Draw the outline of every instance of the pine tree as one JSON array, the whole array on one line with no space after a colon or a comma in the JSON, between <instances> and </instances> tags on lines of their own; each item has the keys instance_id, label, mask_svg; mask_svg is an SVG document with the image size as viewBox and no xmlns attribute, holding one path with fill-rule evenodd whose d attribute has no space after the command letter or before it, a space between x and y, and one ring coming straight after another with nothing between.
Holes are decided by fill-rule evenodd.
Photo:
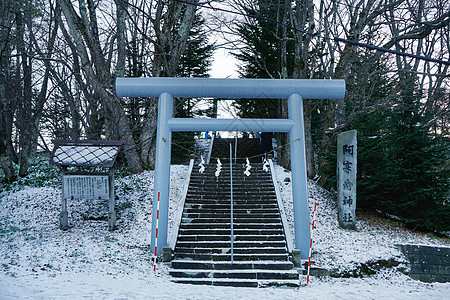
<instances>
[{"instance_id":1,"label":"pine tree","mask_svg":"<svg viewBox=\"0 0 450 300\"><path fill-rule=\"evenodd\" d=\"M282 78L281 45L281 29L263 18L277 20L277 4L265 1L257 1L256 7L243 7L244 12L250 15L256 15L261 17L242 24L238 25L238 32L245 46L242 50L234 54L241 63L239 70L240 76L244 78ZM281 109L280 100L276 99L260 100L243 99L235 102L239 117L246 118L281 118ZM292 38L288 43L288 74L292 74L293 70L293 54L294 48Z\"/></svg>"},{"instance_id":2,"label":"pine tree","mask_svg":"<svg viewBox=\"0 0 450 300\"><path fill-rule=\"evenodd\" d=\"M449 187L449 171L445 164L446 158L448 161L448 145L441 137L431 134L427 127L423 126L430 117L421 114L420 91L414 91L415 79L411 74L407 74L402 81L403 88L399 98L398 104L391 108L388 120L390 132L381 144L384 152L384 169L378 171L375 176L379 187L379 194L378 208L388 213L399 216L405 220L412 227L424 230L450 230L450 208L445 203Z\"/></svg>"}]
</instances>

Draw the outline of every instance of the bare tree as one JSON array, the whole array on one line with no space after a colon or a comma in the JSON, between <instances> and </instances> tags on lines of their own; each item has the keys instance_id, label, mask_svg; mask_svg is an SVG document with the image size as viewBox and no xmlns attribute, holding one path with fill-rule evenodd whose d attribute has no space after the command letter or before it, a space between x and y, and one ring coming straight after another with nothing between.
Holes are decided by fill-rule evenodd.
<instances>
[{"instance_id":1,"label":"bare tree","mask_svg":"<svg viewBox=\"0 0 450 300\"><path fill-rule=\"evenodd\" d=\"M14 151L12 137L14 114L15 116L16 106L12 94L13 90L11 84L13 82L12 65L12 52L13 48L10 42L10 38L12 35L14 20L12 1L2 1L0 4L0 12L3 17L0 21L1 30L0 31L0 66L1 70L0 77L0 164L5 176L6 180L10 182L15 180L16 176L12 162L14 159L17 163L17 158Z\"/></svg>"},{"instance_id":2,"label":"bare tree","mask_svg":"<svg viewBox=\"0 0 450 300\"><path fill-rule=\"evenodd\" d=\"M109 137L125 140L127 145L126 150L127 163L130 170L134 172L138 172L142 170L140 159L135 148L135 144L130 127L129 121L122 106L115 95L113 91L114 76L111 72L112 68L112 60L108 61L101 44L97 15L97 6L93 0L79 0L77 9L70 0L58 0L57 3L61 8L67 24L76 54L80 60L81 69L88 85L88 90L92 92L85 96L98 98L103 106L107 120L107 133ZM123 32L118 33L116 28L119 37L123 36L124 27L124 21L120 19L118 29ZM122 70L118 70L119 73L123 71L123 52L119 51L121 56L114 61L120 61ZM119 0L116 3L116 10L119 3L118 11L122 11L126 8ZM117 47L122 47L126 45L120 45ZM122 15L124 12L117 12Z\"/></svg>"},{"instance_id":3,"label":"bare tree","mask_svg":"<svg viewBox=\"0 0 450 300\"><path fill-rule=\"evenodd\" d=\"M28 160L34 153L39 135L39 125L43 107L47 99L50 74L47 62L51 55L55 38L55 29L54 18L43 13L44 7L39 3L28 0L19 2L15 1L6 1L1 3L5 18L2 20L5 29L2 33L2 77L1 82L2 122L1 131L3 136L2 149L2 165L8 180L13 179L15 175L12 171L11 160L19 164L19 176L25 176L28 171ZM47 33L40 43L33 43L44 31ZM38 55L42 46L46 47L46 53L43 57ZM39 18L46 18L47 22L40 23L35 21Z\"/></svg>"}]
</instances>

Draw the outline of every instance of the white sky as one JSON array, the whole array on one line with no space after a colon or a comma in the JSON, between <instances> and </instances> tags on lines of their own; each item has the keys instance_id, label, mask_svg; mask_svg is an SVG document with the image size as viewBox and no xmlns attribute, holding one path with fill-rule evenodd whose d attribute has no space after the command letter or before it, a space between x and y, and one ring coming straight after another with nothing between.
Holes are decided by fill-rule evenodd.
<instances>
[{"instance_id":1,"label":"white sky","mask_svg":"<svg viewBox=\"0 0 450 300\"><path fill-rule=\"evenodd\" d=\"M215 51L210 74L212 78L238 78L237 67L237 60L230 54L228 50L223 49L219 49Z\"/></svg>"}]
</instances>

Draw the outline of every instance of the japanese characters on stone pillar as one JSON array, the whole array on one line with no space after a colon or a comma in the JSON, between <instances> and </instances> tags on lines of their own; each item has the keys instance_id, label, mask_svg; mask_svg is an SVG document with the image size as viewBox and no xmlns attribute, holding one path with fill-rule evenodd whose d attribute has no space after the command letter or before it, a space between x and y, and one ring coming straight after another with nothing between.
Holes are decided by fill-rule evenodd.
<instances>
[{"instance_id":1,"label":"japanese characters on stone pillar","mask_svg":"<svg viewBox=\"0 0 450 300\"><path fill-rule=\"evenodd\" d=\"M338 135L337 146L337 161L338 195L338 220L341 227L348 229L355 229L356 220L355 216L356 204L356 185L357 163L357 131L355 130L344 132Z\"/></svg>"}]
</instances>

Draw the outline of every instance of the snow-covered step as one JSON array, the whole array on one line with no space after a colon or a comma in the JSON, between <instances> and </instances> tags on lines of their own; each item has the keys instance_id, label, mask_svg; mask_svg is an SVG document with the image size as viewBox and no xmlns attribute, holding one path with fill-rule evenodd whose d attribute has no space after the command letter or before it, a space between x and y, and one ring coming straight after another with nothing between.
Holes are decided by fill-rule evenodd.
<instances>
[{"instance_id":1,"label":"snow-covered step","mask_svg":"<svg viewBox=\"0 0 450 300\"><path fill-rule=\"evenodd\" d=\"M217 229L209 228L203 229L199 229L179 228L179 235L197 235L195 234L202 235L221 235L230 236L231 232L230 228L223 229L221 228ZM256 230L252 229L246 229L234 229L234 235L279 235L282 230L280 229L260 229Z\"/></svg>"},{"instance_id":2,"label":"snow-covered step","mask_svg":"<svg viewBox=\"0 0 450 300\"><path fill-rule=\"evenodd\" d=\"M233 227L235 228L233 229L256 229L254 230L262 229L266 229L283 228L281 222L277 222L273 223L238 223L234 223ZM208 223L210 222L198 223L187 222L182 224L181 223L180 228L189 228L194 229L217 228L229 229L230 228L230 224L229 222L219 223Z\"/></svg>"},{"instance_id":3,"label":"snow-covered step","mask_svg":"<svg viewBox=\"0 0 450 300\"><path fill-rule=\"evenodd\" d=\"M253 223L260 223L265 224L274 223L276 224L281 222L281 217L277 218L241 218L236 220L237 224ZM195 223L205 223L205 219L209 222L216 223L225 223L230 222L230 218L206 218L202 219L198 218L182 218L182 223L190 223L188 224Z\"/></svg>"},{"instance_id":4,"label":"snow-covered step","mask_svg":"<svg viewBox=\"0 0 450 300\"><path fill-rule=\"evenodd\" d=\"M220 235L207 235L203 234L193 235L188 235L180 234L177 240L181 242L184 241L230 241L230 236ZM234 235L234 242L245 241L269 241L267 242L276 241L284 241L284 235L279 234L277 235Z\"/></svg>"},{"instance_id":5,"label":"snow-covered step","mask_svg":"<svg viewBox=\"0 0 450 300\"><path fill-rule=\"evenodd\" d=\"M223 286L246 287L299 287L300 285L299 280L267 280L235 279L209 279L203 278L182 278L178 279L173 279L172 282L185 284L202 285Z\"/></svg>"},{"instance_id":6,"label":"snow-covered step","mask_svg":"<svg viewBox=\"0 0 450 300\"><path fill-rule=\"evenodd\" d=\"M276 213L272 212L273 213L261 213L249 211L244 213L233 212L233 219L261 219L265 218L272 219L279 219L280 215ZM214 218L214 219L221 218L225 218L229 219L231 217L231 213L230 212L226 213L225 212L219 213L221 212L211 213L204 212L198 213L199 212L192 213L194 212L187 212L183 213L183 218L209 219Z\"/></svg>"},{"instance_id":7,"label":"snow-covered step","mask_svg":"<svg viewBox=\"0 0 450 300\"><path fill-rule=\"evenodd\" d=\"M267 254L266 252L254 254L255 253L248 253L238 254L234 253L233 258L234 261L288 261L289 256L284 250L284 253L276 254ZM230 255L231 250L227 250L227 254L210 254L208 253L202 254L184 253L180 251L177 251L174 256L174 260L199 260L222 261L231 261L231 253Z\"/></svg>"},{"instance_id":8,"label":"snow-covered step","mask_svg":"<svg viewBox=\"0 0 450 300\"><path fill-rule=\"evenodd\" d=\"M221 279L199 278L182 278L178 279L173 279L172 282L185 284L202 285L223 286L246 287L299 287L300 285L299 280L262 280L240 279Z\"/></svg>"},{"instance_id":9,"label":"snow-covered step","mask_svg":"<svg viewBox=\"0 0 450 300\"><path fill-rule=\"evenodd\" d=\"M233 251L235 255L236 254L246 254L250 255L255 254L286 254L286 247L266 247L244 248L238 248L234 247ZM195 248L187 247L189 248L182 247L178 247L175 249L176 253L193 254L223 254L230 253L232 247L218 248Z\"/></svg>"},{"instance_id":10,"label":"snow-covered step","mask_svg":"<svg viewBox=\"0 0 450 300\"><path fill-rule=\"evenodd\" d=\"M211 213L222 214L230 214L231 210L228 204L228 208L224 207L215 209L211 208L198 207L194 208L190 207L184 209L184 213L206 213L213 214ZM234 208L233 211L234 214L244 214L248 215L255 214L267 214L274 213L272 207L272 209L268 208Z\"/></svg>"},{"instance_id":11,"label":"snow-covered step","mask_svg":"<svg viewBox=\"0 0 450 300\"><path fill-rule=\"evenodd\" d=\"M189 205L222 205L220 206L226 205L230 206L230 199L204 199L193 198L189 199L186 199L185 203ZM238 200L234 199L233 203L234 207L238 208L239 207L249 207L252 205L259 205L276 204L276 202L271 200L259 199L254 199Z\"/></svg>"},{"instance_id":12,"label":"snow-covered step","mask_svg":"<svg viewBox=\"0 0 450 300\"><path fill-rule=\"evenodd\" d=\"M178 247L189 248L187 247L198 248L222 248L231 247L231 241L178 241L177 244ZM243 247L250 248L257 247L261 248L266 247L286 247L286 241L236 241L233 243L234 247L245 248Z\"/></svg>"},{"instance_id":13,"label":"snow-covered step","mask_svg":"<svg viewBox=\"0 0 450 300\"><path fill-rule=\"evenodd\" d=\"M187 260L174 260L170 263L173 269L199 269L222 270L236 270L249 269L256 270L254 269L263 270L292 270L293 266L292 262L272 261L236 261L232 263L223 261L213 261L207 260L203 261L199 260Z\"/></svg>"},{"instance_id":14,"label":"snow-covered step","mask_svg":"<svg viewBox=\"0 0 450 300\"><path fill-rule=\"evenodd\" d=\"M238 203L234 203L233 208L237 210L242 209L242 210L247 209L253 209L258 210L260 209L265 210L269 210L273 211L273 209L277 210L278 208L276 201L273 201L273 203L254 204L250 204L244 205ZM185 203L185 210L194 209L215 210L225 210L223 209L229 210L230 208L230 203L228 202L229 203L219 204L191 204Z\"/></svg>"},{"instance_id":15,"label":"snow-covered step","mask_svg":"<svg viewBox=\"0 0 450 300\"><path fill-rule=\"evenodd\" d=\"M275 189L272 187L266 187L263 185L259 185L249 184L245 186L237 186L233 185L233 192L249 194L259 192L264 192L266 193L275 192ZM192 193L201 193L205 191L209 191L214 188L214 193L219 195L222 194L227 194L227 196L230 192L230 189L225 186L209 185L196 186L194 185L195 186L190 186L190 188L189 192Z\"/></svg>"},{"instance_id":16,"label":"snow-covered step","mask_svg":"<svg viewBox=\"0 0 450 300\"><path fill-rule=\"evenodd\" d=\"M174 277L197 278L218 278L247 279L266 280L270 279L285 280L299 280L299 273L295 270L254 270L256 269L248 270L214 270L188 269L178 270L170 269L169 274Z\"/></svg>"},{"instance_id":17,"label":"snow-covered step","mask_svg":"<svg viewBox=\"0 0 450 300\"><path fill-rule=\"evenodd\" d=\"M196 194L192 194L188 193L186 199L186 203L197 202L200 204L225 204L230 203L230 194L217 195L210 193L202 195ZM233 199L234 203L239 204L263 204L272 201L277 201L271 195L251 194L241 194L233 193Z\"/></svg>"}]
</instances>

